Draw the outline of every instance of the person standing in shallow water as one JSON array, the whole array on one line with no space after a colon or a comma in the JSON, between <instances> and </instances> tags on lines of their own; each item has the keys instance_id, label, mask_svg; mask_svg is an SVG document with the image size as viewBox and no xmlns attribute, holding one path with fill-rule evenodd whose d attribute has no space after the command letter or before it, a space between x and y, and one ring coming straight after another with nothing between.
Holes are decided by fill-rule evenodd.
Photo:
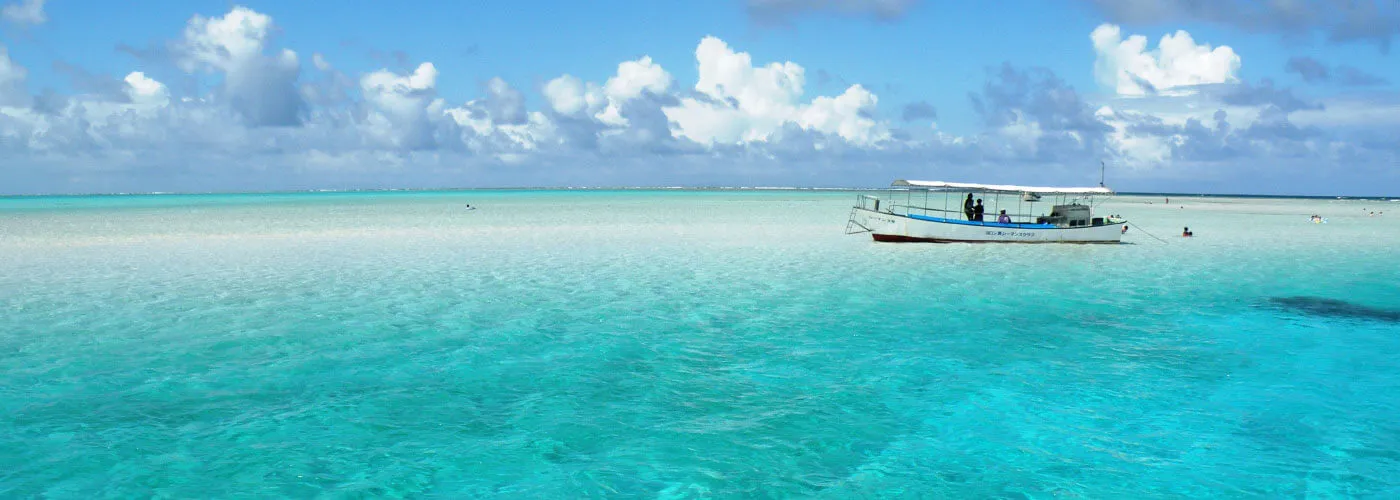
<instances>
[{"instance_id":1,"label":"person standing in shallow water","mask_svg":"<svg viewBox=\"0 0 1400 500\"><path fill-rule=\"evenodd\" d=\"M964 203L964 212L968 220L970 221L974 220L974 207L973 194L969 193Z\"/></svg>"}]
</instances>

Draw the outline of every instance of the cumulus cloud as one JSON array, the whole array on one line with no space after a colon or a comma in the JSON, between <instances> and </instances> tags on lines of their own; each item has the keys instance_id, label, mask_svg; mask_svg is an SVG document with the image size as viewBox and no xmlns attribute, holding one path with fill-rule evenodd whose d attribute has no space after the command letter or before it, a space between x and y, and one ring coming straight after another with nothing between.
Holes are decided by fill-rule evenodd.
<instances>
[{"instance_id":1,"label":"cumulus cloud","mask_svg":"<svg viewBox=\"0 0 1400 500\"><path fill-rule=\"evenodd\" d=\"M1372 43L1387 51L1392 40L1400 31L1400 3L1393 0L1220 0L1209 1L1189 0L1083 0L1097 8L1113 22L1156 24L1160 23L1205 22L1234 27L1248 31L1298 35L1320 32L1333 42L1362 42Z\"/></svg>"},{"instance_id":2,"label":"cumulus cloud","mask_svg":"<svg viewBox=\"0 0 1400 500\"><path fill-rule=\"evenodd\" d=\"M1133 35L1124 39L1118 26L1103 23L1090 34L1096 54L1095 74L1101 84L1113 88L1121 95L1144 95L1167 91L1174 88L1236 81L1241 62L1239 56L1228 46L1212 47L1208 44L1197 44L1189 33L1180 31L1162 37L1156 49L1148 50L1146 36Z\"/></svg>"},{"instance_id":3,"label":"cumulus cloud","mask_svg":"<svg viewBox=\"0 0 1400 500\"><path fill-rule=\"evenodd\" d=\"M200 69L223 74L223 95L248 124L255 126L295 126L301 124L307 106L295 85L300 73L300 63L296 53L286 48L270 56L264 53L274 29L272 17L238 5L224 16L208 18L196 14L188 23L182 40L177 44L180 66L189 73Z\"/></svg>"},{"instance_id":4,"label":"cumulus cloud","mask_svg":"<svg viewBox=\"0 0 1400 500\"><path fill-rule=\"evenodd\" d=\"M605 102L601 88L593 84L586 84L579 78L569 75L563 75L545 83L542 92L554 112L563 115L577 115L589 110L596 112Z\"/></svg>"},{"instance_id":5,"label":"cumulus cloud","mask_svg":"<svg viewBox=\"0 0 1400 500\"><path fill-rule=\"evenodd\" d=\"M607 105L598 118L608 124L621 126L627 124L626 119L622 117L621 108L629 101L649 93L657 95L665 93L671 87L672 77L658 64L654 63L650 57L645 56L635 61L622 62L618 67L617 74L609 79L602 87L603 94L607 99Z\"/></svg>"},{"instance_id":6,"label":"cumulus cloud","mask_svg":"<svg viewBox=\"0 0 1400 500\"><path fill-rule=\"evenodd\" d=\"M0 16L12 23L24 25L38 25L47 22L47 17L44 11L46 0L21 0L5 5L0 11Z\"/></svg>"},{"instance_id":7,"label":"cumulus cloud","mask_svg":"<svg viewBox=\"0 0 1400 500\"><path fill-rule=\"evenodd\" d=\"M370 108L365 123L365 132L373 140L388 148L413 150L430 148L437 145L435 125L445 110L445 104L436 95L436 82L438 71L431 62L423 62L410 74L402 75L383 69L364 75L360 80L361 93Z\"/></svg>"},{"instance_id":8,"label":"cumulus cloud","mask_svg":"<svg viewBox=\"0 0 1400 500\"><path fill-rule=\"evenodd\" d=\"M751 17L762 22L783 22L804 15L822 12L836 13L841 15L870 16L876 19L888 21L902 17L916 4L918 0L747 0L747 8Z\"/></svg>"},{"instance_id":9,"label":"cumulus cloud","mask_svg":"<svg viewBox=\"0 0 1400 500\"><path fill-rule=\"evenodd\" d=\"M132 103L153 104L165 104L169 98L168 90L164 84L148 77L143 72L131 72L123 79L127 85L124 90Z\"/></svg>"},{"instance_id":10,"label":"cumulus cloud","mask_svg":"<svg viewBox=\"0 0 1400 500\"><path fill-rule=\"evenodd\" d=\"M794 62L773 63L754 67L750 54L734 51L723 41L714 37L705 37L696 49L699 74L694 95L682 98L678 106L666 108L665 113L675 125L675 134L702 144L737 144L768 141L791 123L799 128L834 135L856 144L873 145L890 138L886 126L873 118L878 98L859 84L851 86L838 97L818 97L808 104L801 103L805 76L803 68Z\"/></svg>"},{"instance_id":11,"label":"cumulus cloud","mask_svg":"<svg viewBox=\"0 0 1400 500\"><path fill-rule=\"evenodd\" d=\"M575 148L615 153L626 147L635 147L650 151L675 150L676 144L662 107L675 103L670 91L674 78L650 58L645 56L634 61L627 61L618 65L616 73L602 85L583 81L570 75L563 75L546 83L541 90L550 106L558 142Z\"/></svg>"}]
</instances>

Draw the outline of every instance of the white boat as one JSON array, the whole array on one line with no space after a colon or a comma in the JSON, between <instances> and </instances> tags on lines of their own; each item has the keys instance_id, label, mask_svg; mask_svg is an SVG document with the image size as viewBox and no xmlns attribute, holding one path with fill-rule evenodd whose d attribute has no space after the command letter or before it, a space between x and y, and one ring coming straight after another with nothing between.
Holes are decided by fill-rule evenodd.
<instances>
[{"instance_id":1,"label":"white boat","mask_svg":"<svg viewBox=\"0 0 1400 500\"><path fill-rule=\"evenodd\" d=\"M1121 218L1092 216L1094 198L1112 195L1112 190L1106 187L1041 187L964 183L937 181L898 180L893 182L885 199L864 194L859 195L848 220L847 234L870 233L875 241L888 242L1097 243L1120 243L1127 221ZM978 201L984 208L980 213L966 208L980 194ZM1049 206L1037 212L1037 204L1044 197L1050 198Z\"/></svg>"}]
</instances>

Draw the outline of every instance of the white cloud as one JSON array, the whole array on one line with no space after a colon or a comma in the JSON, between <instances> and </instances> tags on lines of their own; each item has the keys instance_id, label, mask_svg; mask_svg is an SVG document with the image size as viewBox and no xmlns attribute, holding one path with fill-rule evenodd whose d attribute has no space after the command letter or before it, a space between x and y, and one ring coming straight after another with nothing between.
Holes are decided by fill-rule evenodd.
<instances>
[{"instance_id":1,"label":"white cloud","mask_svg":"<svg viewBox=\"0 0 1400 500\"><path fill-rule=\"evenodd\" d=\"M457 125L468 132L461 135L466 147L473 151L490 154L507 163L514 163L521 157L520 152L537 150L542 144L558 144L555 124L542 112L527 112L524 103L524 95L497 76L485 83L485 97L467 102L464 106L448 109L443 112Z\"/></svg>"},{"instance_id":2,"label":"white cloud","mask_svg":"<svg viewBox=\"0 0 1400 500\"><path fill-rule=\"evenodd\" d=\"M143 104L163 104L169 101L169 91L164 84L148 77L143 72L131 72L124 79L127 85L124 90L134 103Z\"/></svg>"},{"instance_id":3,"label":"white cloud","mask_svg":"<svg viewBox=\"0 0 1400 500\"><path fill-rule=\"evenodd\" d=\"M273 18L238 5L222 17L206 18L197 14L187 23L182 41L178 45L179 65L189 73L201 69L222 72L224 96L248 123L255 126L299 125L306 105L295 84L301 69L296 52L285 49L273 56L263 55L273 28Z\"/></svg>"},{"instance_id":4,"label":"white cloud","mask_svg":"<svg viewBox=\"0 0 1400 500\"><path fill-rule=\"evenodd\" d=\"M654 63L650 57L645 56L635 61L627 61L618 65L617 75L609 79L603 87L606 95L612 100L621 101L637 97L648 91L657 94L665 93L672 84L672 77L659 65Z\"/></svg>"},{"instance_id":5,"label":"white cloud","mask_svg":"<svg viewBox=\"0 0 1400 500\"><path fill-rule=\"evenodd\" d=\"M837 135L856 144L868 145L889 137L882 125L870 116L877 104L877 97L858 84L850 87L842 94L834 98L824 96L816 98L811 104L801 111L797 121L804 129L814 130L831 135Z\"/></svg>"},{"instance_id":6,"label":"white cloud","mask_svg":"<svg viewBox=\"0 0 1400 500\"><path fill-rule=\"evenodd\" d=\"M871 145L890 137L883 125L870 118L878 98L859 85L854 85L837 98L820 97L807 106L800 102L804 84L804 69L794 62L774 63L755 68L749 53L735 52L723 41L714 37L705 37L696 49L700 77L694 89L703 97L682 97L679 106L665 108L665 113L676 125L674 133L702 144L732 144L767 141L790 123L803 129L835 134L856 144Z\"/></svg>"},{"instance_id":7,"label":"white cloud","mask_svg":"<svg viewBox=\"0 0 1400 500\"><path fill-rule=\"evenodd\" d=\"M247 61L261 55L272 25L271 17L241 6L236 6L222 17L207 18L196 14L189 22L184 30L182 66L189 72L204 66L227 71L236 70Z\"/></svg>"},{"instance_id":8,"label":"white cloud","mask_svg":"<svg viewBox=\"0 0 1400 500\"><path fill-rule=\"evenodd\" d=\"M605 101L601 88L594 84L590 83L586 85L581 79L570 75L564 75L548 81L542 89L543 94L549 103L554 112L564 115L576 115L587 110L595 112L602 106Z\"/></svg>"},{"instance_id":9,"label":"white cloud","mask_svg":"<svg viewBox=\"0 0 1400 500\"><path fill-rule=\"evenodd\" d=\"M0 9L0 16L9 21L18 24L25 24L38 25L47 22L47 17L43 9L45 4L46 0L21 0L15 3L9 4Z\"/></svg>"},{"instance_id":10,"label":"white cloud","mask_svg":"<svg viewBox=\"0 0 1400 500\"><path fill-rule=\"evenodd\" d=\"M313 63L315 67L319 70L324 71L329 71L332 67L322 54L318 53L313 53Z\"/></svg>"},{"instance_id":11,"label":"white cloud","mask_svg":"<svg viewBox=\"0 0 1400 500\"><path fill-rule=\"evenodd\" d=\"M367 119L366 133L380 143L394 148L419 149L434 145L434 120L444 113L444 103L436 97L436 82L438 71L431 62L423 62L410 75L399 75L384 69L364 75L360 81L362 94L372 110Z\"/></svg>"},{"instance_id":12,"label":"white cloud","mask_svg":"<svg viewBox=\"0 0 1400 500\"><path fill-rule=\"evenodd\" d=\"M645 56L635 61L627 61L619 64L616 76L609 79L602 88L608 103L605 109L596 116L599 120L609 125L620 126L628 125L627 120L621 116L621 108L629 101L639 97L648 92L659 95L665 93L671 87L672 77L659 65L654 63L650 57Z\"/></svg>"},{"instance_id":13,"label":"white cloud","mask_svg":"<svg viewBox=\"0 0 1400 500\"><path fill-rule=\"evenodd\" d=\"M1104 23L1092 32L1091 37L1096 52L1095 73L1101 84L1113 88L1121 95L1145 95L1157 91L1168 91L1175 87L1205 84L1236 82L1241 62L1239 57L1228 45L1213 48L1208 44L1197 45L1189 33L1181 31L1163 36L1156 49L1148 50L1146 37L1135 34L1123 40L1119 26Z\"/></svg>"}]
</instances>

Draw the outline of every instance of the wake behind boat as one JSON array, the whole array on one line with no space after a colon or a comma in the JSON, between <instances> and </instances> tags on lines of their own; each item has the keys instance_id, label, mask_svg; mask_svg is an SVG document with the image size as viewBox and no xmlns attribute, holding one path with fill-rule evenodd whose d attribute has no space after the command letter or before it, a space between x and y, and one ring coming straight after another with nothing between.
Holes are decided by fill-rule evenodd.
<instances>
[{"instance_id":1,"label":"wake behind boat","mask_svg":"<svg viewBox=\"0 0 1400 500\"><path fill-rule=\"evenodd\" d=\"M1119 243L1128 221L1117 218L1093 217L1093 197L1112 195L1113 191L1105 187L1043 187L907 180L895 180L884 198L860 194L848 218L847 234L871 233L874 240L884 242L1004 242L1027 243ZM1051 198L1048 214L1036 211L1036 205L1044 197Z\"/></svg>"}]
</instances>

